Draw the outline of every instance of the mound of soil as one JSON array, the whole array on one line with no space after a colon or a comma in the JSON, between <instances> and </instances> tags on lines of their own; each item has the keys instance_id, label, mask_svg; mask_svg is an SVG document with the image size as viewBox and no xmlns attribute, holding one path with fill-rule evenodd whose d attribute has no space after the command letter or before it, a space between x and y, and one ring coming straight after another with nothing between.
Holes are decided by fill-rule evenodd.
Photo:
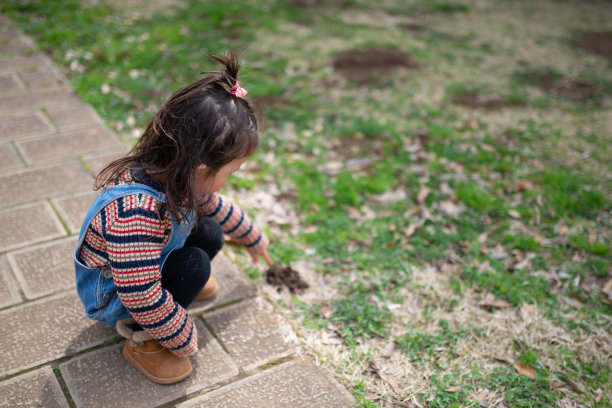
<instances>
[{"instance_id":1,"label":"mound of soil","mask_svg":"<svg viewBox=\"0 0 612 408\"><path fill-rule=\"evenodd\" d=\"M294 6L295 8L302 9L310 7L319 7L324 5L324 1L322 0L290 0L290 4Z\"/></svg>"},{"instance_id":2,"label":"mound of soil","mask_svg":"<svg viewBox=\"0 0 612 408\"><path fill-rule=\"evenodd\" d=\"M571 79L566 77L558 78L551 74L545 73L537 77L536 86L548 93L564 96L573 101L574 102L584 103L593 98L593 94L597 90L597 86L593 83L587 81Z\"/></svg>"},{"instance_id":3,"label":"mound of soil","mask_svg":"<svg viewBox=\"0 0 612 408\"><path fill-rule=\"evenodd\" d=\"M292 6L298 9L304 9L314 7L318 8L322 7L326 5L330 5L345 8L351 6L350 1L340 0L331 1L319 0L291 0L290 3Z\"/></svg>"},{"instance_id":4,"label":"mound of soil","mask_svg":"<svg viewBox=\"0 0 612 408\"><path fill-rule=\"evenodd\" d=\"M524 106L524 103L517 101L505 101L498 98L483 98L477 94L461 94L459 95L455 95L451 97L451 102L458 105L479 109L493 110L500 109L505 107L518 106Z\"/></svg>"},{"instance_id":5,"label":"mound of soil","mask_svg":"<svg viewBox=\"0 0 612 408\"><path fill-rule=\"evenodd\" d=\"M348 50L338 53L333 63L334 69L342 74L348 79L356 82L362 85L370 84L374 82L377 76L389 74L399 68L418 69L420 66L411 56L389 48L376 48L370 47L360 50Z\"/></svg>"},{"instance_id":6,"label":"mound of soil","mask_svg":"<svg viewBox=\"0 0 612 408\"><path fill-rule=\"evenodd\" d=\"M267 271L265 276L267 283L277 288L279 292L285 287L292 293L298 294L304 292L309 286L301 277L299 273L288 266L282 267L273 264Z\"/></svg>"},{"instance_id":7,"label":"mound of soil","mask_svg":"<svg viewBox=\"0 0 612 408\"><path fill-rule=\"evenodd\" d=\"M581 48L590 53L598 55L612 59L612 32L589 32L582 36L578 43Z\"/></svg>"},{"instance_id":8,"label":"mound of soil","mask_svg":"<svg viewBox=\"0 0 612 408\"><path fill-rule=\"evenodd\" d=\"M425 32L425 28L422 26L418 24L414 23L400 23L399 26L400 27L414 33L421 33Z\"/></svg>"}]
</instances>

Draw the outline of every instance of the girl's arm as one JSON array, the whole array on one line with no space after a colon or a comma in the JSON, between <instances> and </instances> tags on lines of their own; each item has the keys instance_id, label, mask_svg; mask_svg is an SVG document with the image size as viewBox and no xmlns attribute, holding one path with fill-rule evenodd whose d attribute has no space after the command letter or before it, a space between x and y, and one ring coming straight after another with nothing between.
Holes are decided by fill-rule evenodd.
<instances>
[{"instance_id":1,"label":"girl's arm","mask_svg":"<svg viewBox=\"0 0 612 408\"><path fill-rule=\"evenodd\" d=\"M197 332L194 323L183 307L174 301L172 295L161 286L160 259L162 249L168 241L171 228L171 220L168 214L161 221L156 211L159 204L157 200L145 194L135 194L117 200L107 206L101 214L102 232L107 244L107 250L114 281L120 300L138 324L163 346L177 355L184 356L194 353L197 349Z\"/></svg>"},{"instance_id":2,"label":"girl's arm","mask_svg":"<svg viewBox=\"0 0 612 408\"><path fill-rule=\"evenodd\" d=\"M199 196L199 205L198 214L208 216L219 222L224 232L230 236L235 241L240 244L245 246L250 255L255 259L260 255L264 253L268 244L268 239L253 223L246 213L228 199L217 193Z\"/></svg>"}]
</instances>

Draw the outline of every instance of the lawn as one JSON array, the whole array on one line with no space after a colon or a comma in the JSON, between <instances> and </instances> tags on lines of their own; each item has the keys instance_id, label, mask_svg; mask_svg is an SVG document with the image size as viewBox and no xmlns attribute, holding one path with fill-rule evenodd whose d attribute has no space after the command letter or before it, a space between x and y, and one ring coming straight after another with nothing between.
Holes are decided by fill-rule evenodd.
<instances>
[{"instance_id":1,"label":"lawn","mask_svg":"<svg viewBox=\"0 0 612 408\"><path fill-rule=\"evenodd\" d=\"M247 255L232 248L229 253L294 327L307 351L332 370L363 407L545 407L612 406L612 132L612 4L604 1L575 2L510 0L445 2L338 0L235 0L231 2L94 0L4 2L0 9L37 41L38 46L60 65L77 93L95 108L110 127L129 145L137 138L153 112L172 91L216 67L205 55L233 49L243 55L242 83L260 115L261 147L224 191L251 213L271 238L270 256L279 264L293 266L311 286L302 294L279 291L265 283L265 266L252 266Z\"/></svg>"}]
</instances>

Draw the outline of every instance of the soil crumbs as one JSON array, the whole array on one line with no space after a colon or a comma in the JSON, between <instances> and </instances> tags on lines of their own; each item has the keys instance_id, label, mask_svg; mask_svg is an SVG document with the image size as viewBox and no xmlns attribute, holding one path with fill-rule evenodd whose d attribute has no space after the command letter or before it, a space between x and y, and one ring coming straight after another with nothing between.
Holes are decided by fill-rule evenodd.
<instances>
[{"instance_id":1,"label":"soil crumbs","mask_svg":"<svg viewBox=\"0 0 612 408\"><path fill-rule=\"evenodd\" d=\"M597 86L593 83L586 81L569 78L565 77L558 79L549 74L543 74L539 76L536 85L542 90L551 94L564 96L574 102L583 103L590 101L597 90Z\"/></svg>"},{"instance_id":2,"label":"soil crumbs","mask_svg":"<svg viewBox=\"0 0 612 408\"><path fill-rule=\"evenodd\" d=\"M289 266L284 267L273 265L266 271L266 282L276 288L280 292L284 286L293 294L300 294L310 287L301 277L300 274Z\"/></svg>"},{"instance_id":3,"label":"soil crumbs","mask_svg":"<svg viewBox=\"0 0 612 408\"><path fill-rule=\"evenodd\" d=\"M374 48L371 47L360 50L350 50L339 52L333 63L333 68L350 80L354 81L361 85L365 85L373 83L376 79L376 74L382 75L388 74L398 68L417 69L421 66L411 58L411 56L390 48Z\"/></svg>"},{"instance_id":4,"label":"soil crumbs","mask_svg":"<svg viewBox=\"0 0 612 408\"><path fill-rule=\"evenodd\" d=\"M612 32L588 32L580 39L579 44L581 48L590 53L598 55L609 58L612 58Z\"/></svg>"}]
</instances>

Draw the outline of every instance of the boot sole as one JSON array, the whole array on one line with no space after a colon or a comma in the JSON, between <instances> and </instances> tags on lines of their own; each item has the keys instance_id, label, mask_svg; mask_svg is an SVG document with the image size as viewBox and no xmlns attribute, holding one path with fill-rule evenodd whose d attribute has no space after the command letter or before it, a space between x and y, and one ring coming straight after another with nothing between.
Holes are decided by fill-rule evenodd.
<instances>
[{"instance_id":1,"label":"boot sole","mask_svg":"<svg viewBox=\"0 0 612 408\"><path fill-rule=\"evenodd\" d=\"M124 346L122 353L125 359L131 364L139 371L150 380L156 383L165 385L172 384L179 382L188 377L193 371L193 367L186 373L176 377L172 378L160 378L153 375L147 372L127 351L126 347Z\"/></svg>"}]
</instances>

